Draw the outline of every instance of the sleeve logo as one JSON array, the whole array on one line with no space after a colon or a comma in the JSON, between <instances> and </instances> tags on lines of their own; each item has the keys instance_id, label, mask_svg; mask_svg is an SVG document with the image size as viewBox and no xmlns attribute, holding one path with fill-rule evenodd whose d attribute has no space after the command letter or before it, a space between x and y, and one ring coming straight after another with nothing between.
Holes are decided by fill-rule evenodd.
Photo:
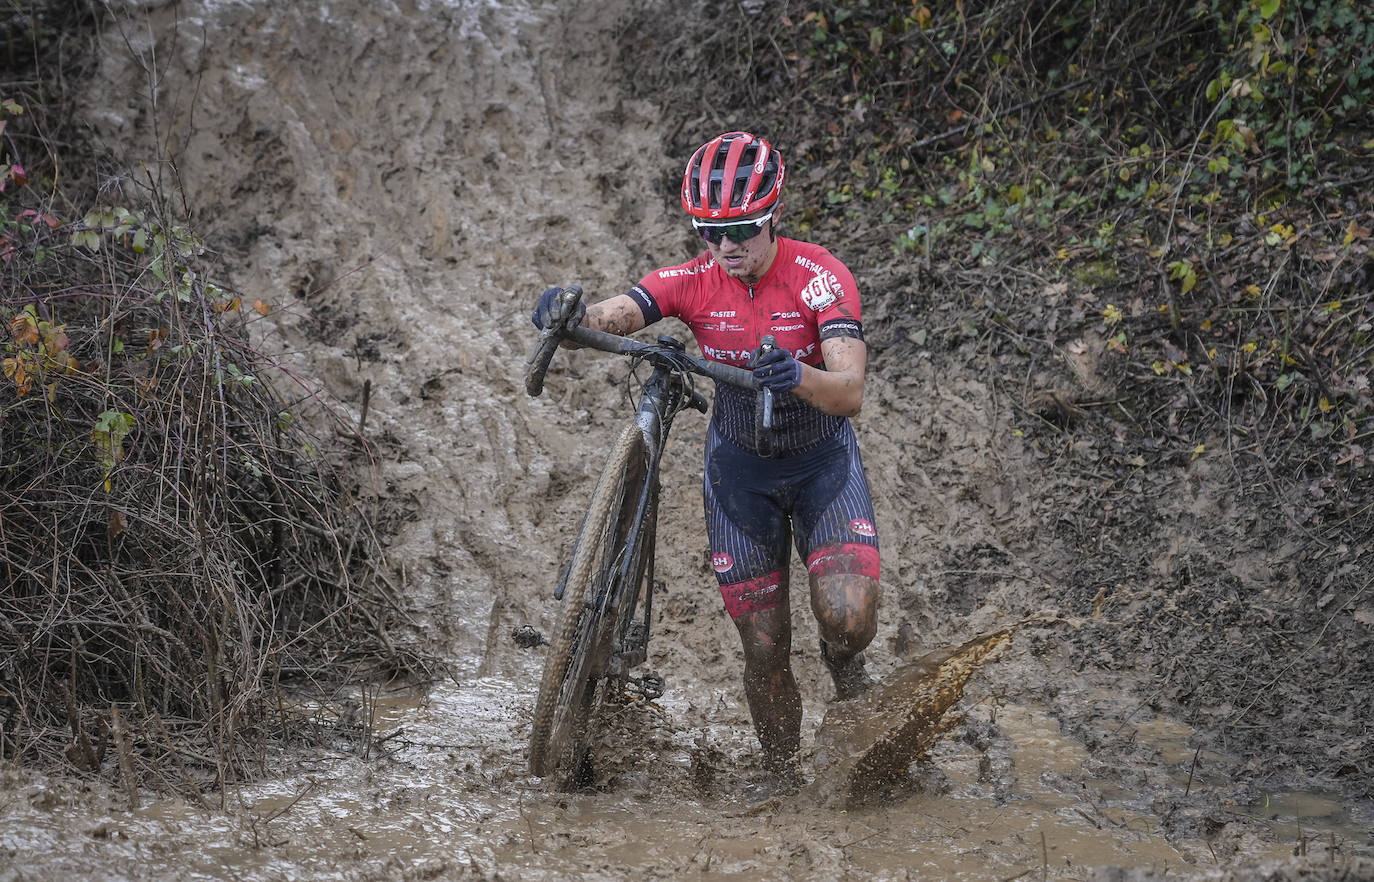
<instances>
[{"instance_id":1,"label":"sleeve logo","mask_svg":"<svg viewBox=\"0 0 1374 882\"><path fill-rule=\"evenodd\" d=\"M719 573L723 573L727 572L733 568L734 564L732 556L725 552L717 552L712 555L712 566L715 571Z\"/></svg>"}]
</instances>

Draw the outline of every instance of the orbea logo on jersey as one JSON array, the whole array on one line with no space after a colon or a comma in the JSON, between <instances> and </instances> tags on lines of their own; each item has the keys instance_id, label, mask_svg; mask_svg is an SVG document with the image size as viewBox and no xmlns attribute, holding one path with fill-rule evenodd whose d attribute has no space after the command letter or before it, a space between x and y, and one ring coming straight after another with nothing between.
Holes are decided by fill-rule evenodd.
<instances>
[{"instance_id":1,"label":"orbea logo on jersey","mask_svg":"<svg viewBox=\"0 0 1374 882\"><path fill-rule=\"evenodd\" d=\"M724 573L733 568L734 564L733 558L730 554L723 552L717 552L712 554L712 566L715 571L719 573Z\"/></svg>"},{"instance_id":2,"label":"orbea logo on jersey","mask_svg":"<svg viewBox=\"0 0 1374 882\"><path fill-rule=\"evenodd\" d=\"M849 524L849 529L855 534L867 537L872 537L876 535L876 530L873 524L865 519L855 518Z\"/></svg>"}]
</instances>

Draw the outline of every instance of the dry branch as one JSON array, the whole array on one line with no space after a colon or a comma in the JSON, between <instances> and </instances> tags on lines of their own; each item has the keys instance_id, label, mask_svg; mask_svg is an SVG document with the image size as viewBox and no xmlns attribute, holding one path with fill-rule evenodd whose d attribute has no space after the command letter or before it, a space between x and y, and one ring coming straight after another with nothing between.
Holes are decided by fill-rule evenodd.
<instances>
[{"instance_id":1,"label":"dry branch","mask_svg":"<svg viewBox=\"0 0 1374 882\"><path fill-rule=\"evenodd\" d=\"M264 738L303 730L305 715L287 711L289 685L407 674L425 663L406 641L389 632L405 617L394 591L376 575L387 570L369 506L369 481L310 429L341 422L312 395L292 405L276 390L283 382L310 387L253 347L252 323L263 318L236 293L218 286L212 258L170 211L172 199L152 186L126 183L118 205L96 205L83 217L68 217L37 187L10 188L0 193L5 272L0 280L0 343L5 369L0 379L0 759L73 767L119 780L133 799L144 785L189 791L258 774Z\"/></svg>"}]
</instances>

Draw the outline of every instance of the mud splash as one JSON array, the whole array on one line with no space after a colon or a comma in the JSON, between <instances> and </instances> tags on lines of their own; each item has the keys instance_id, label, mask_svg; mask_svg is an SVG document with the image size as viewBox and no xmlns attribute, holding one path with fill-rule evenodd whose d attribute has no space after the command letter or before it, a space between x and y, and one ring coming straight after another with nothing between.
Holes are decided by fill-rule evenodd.
<instances>
[{"instance_id":1,"label":"mud splash","mask_svg":"<svg viewBox=\"0 0 1374 882\"><path fill-rule=\"evenodd\" d=\"M960 700L971 677L1013 639L1009 629L976 637L957 647L936 650L890 673L881 683L857 699L834 704L826 714L817 733L816 763L820 773L816 791L826 805L838 807L862 804L877 789L904 776L911 764L924 756L953 722L945 714Z\"/></svg>"}]
</instances>

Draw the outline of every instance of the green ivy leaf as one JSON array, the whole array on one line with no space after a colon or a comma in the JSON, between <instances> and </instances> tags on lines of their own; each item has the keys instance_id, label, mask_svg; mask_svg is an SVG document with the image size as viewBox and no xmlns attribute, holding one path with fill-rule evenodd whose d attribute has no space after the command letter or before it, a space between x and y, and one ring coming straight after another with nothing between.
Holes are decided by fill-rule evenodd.
<instances>
[{"instance_id":1,"label":"green ivy leaf","mask_svg":"<svg viewBox=\"0 0 1374 882\"><path fill-rule=\"evenodd\" d=\"M124 456L123 443L136 425L135 418L130 414L108 409L100 414L91 431L91 438L98 451L101 463L105 470L104 485L107 492L111 489L111 474L115 466Z\"/></svg>"}]
</instances>

